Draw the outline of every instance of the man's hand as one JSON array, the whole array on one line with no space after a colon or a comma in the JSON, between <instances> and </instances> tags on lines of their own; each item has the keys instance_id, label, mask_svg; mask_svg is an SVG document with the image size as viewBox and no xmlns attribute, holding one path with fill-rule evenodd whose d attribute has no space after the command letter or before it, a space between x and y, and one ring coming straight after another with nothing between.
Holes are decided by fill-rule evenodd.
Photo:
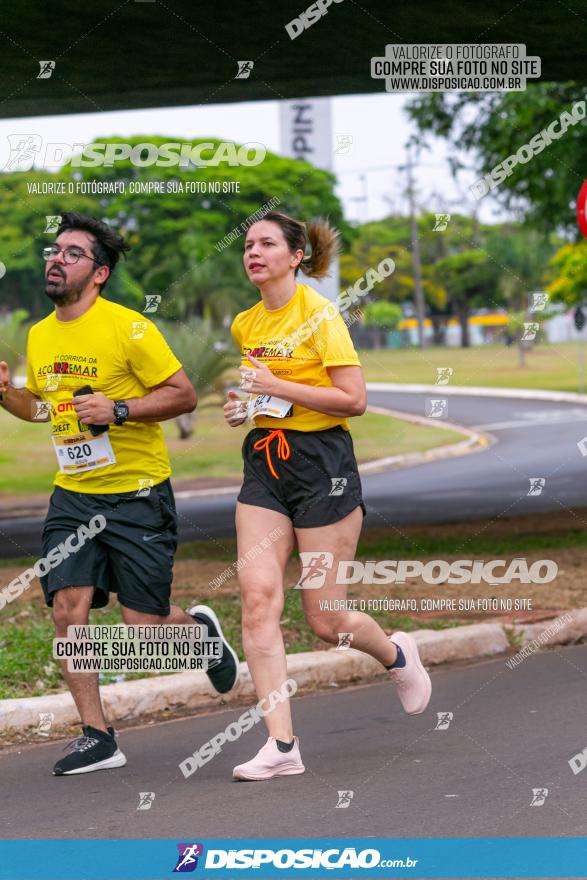
<instances>
[{"instance_id":1,"label":"man's hand","mask_svg":"<svg viewBox=\"0 0 587 880\"><path fill-rule=\"evenodd\" d=\"M6 393L10 384L10 370L8 364L4 361L0 361L0 394Z\"/></svg>"},{"instance_id":2,"label":"man's hand","mask_svg":"<svg viewBox=\"0 0 587 880\"><path fill-rule=\"evenodd\" d=\"M241 387L245 390L258 394L278 395L280 381L271 371L267 366L250 355L246 355L254 368L240 366L241 380Z\"/></svg>"},{"instance_id":3,"label":"man's hand","mask_svg":"<svg viewBox=\"0 0 587 880\"><path fill-rule=\"evenodd\" d=\"M42 400L25 388L14 388L10 383L11 378L10 369L6 361L0 361L0 394L3 398L0 405L3 410L25 421L42 423L50 420L49 412L43 417L39 417L38 403Z\"/></svg>"},{"instance_id":4,"label":"man's hand","mask_svg":"<svg viewBox=\"0 0 587 880\"><path fill-rule=\"evenodd\" d=\"M73 405L79 420L88 425L103 425L115 422L114 409L114 401L109 399L101 392L94 392L96 393L77 396L72 398Z\"/></svg>"}]
</instances>

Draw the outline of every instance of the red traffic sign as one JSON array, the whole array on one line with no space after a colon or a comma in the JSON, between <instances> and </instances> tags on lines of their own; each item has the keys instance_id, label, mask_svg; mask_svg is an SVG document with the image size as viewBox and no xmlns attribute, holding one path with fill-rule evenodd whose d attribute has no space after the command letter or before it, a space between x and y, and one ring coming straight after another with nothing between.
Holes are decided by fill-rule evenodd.
<instances>
[{"instance_id":1,"label":"red traffic sign","mask_svg":"<svg viewBox=\"0 0 587 880\"><path fill-rule=\"evenodd\" d=\"M585 180L582 186L577 199L577 219L580 231L587 239L587 180Z\"/></svg>"}]
</instances>

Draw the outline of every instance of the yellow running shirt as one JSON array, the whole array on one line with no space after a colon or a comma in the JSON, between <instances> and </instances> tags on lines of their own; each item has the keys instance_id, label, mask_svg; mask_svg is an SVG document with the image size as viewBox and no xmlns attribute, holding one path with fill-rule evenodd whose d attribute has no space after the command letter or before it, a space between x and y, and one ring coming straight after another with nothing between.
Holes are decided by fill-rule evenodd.
<instances>
[{"instance_id":1,"label":"yellow running shirt","mask_svg":"<svg viewBox=\"0 0 587 880\"><path fill-rule=\"evenodd\" d=\"M242 354L242 366L252 367L247 354L261 361L277 376L285 380L315 386L332 386L326 367L353 365L362 366L343 319L331 302L308 285L298 283L293 297L286 305L274 310L266 309L262 300L251 308L237 315L232 323L231 332ZM323 414L294 404L291 416L280 418L263 415L255 418L255 426L265 428L280 428L307 431L325 430L339 425L349 431L348 419Z\"/></svg>"},{"instance_id":2,"label":"yellow running shirt","mask_svg":"<svg viewBox=\"0 0 587 880\"><path fill-rule=\"evenodd\" d=\"M55 312L30 328L27 347L27 390L50 404L52 438L59 466L54 485L76 492L106 494L135 491L161 482L169 477L171 469L161 426L157 423L127 421L122 427L112 424L97 445L79 423L72 403L74 391L87 385L114 401L141 397L181 369L181 365L154 324L139 313L98 296L93 306L79 318L68 322L58 321Z\"/></svg>"}]
</instances>

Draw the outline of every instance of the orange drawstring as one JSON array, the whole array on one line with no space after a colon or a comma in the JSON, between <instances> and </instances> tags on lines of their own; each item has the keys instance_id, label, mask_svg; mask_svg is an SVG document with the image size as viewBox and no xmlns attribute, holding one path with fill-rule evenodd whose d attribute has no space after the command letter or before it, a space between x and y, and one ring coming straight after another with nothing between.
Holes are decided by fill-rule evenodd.
<instances>
[{"instance_id":1,"label":"orange drawstring","mask_svg":"<svg viewBox=\"0 0 587 880\"><path fill-rule=\"evenodd\" d=\"M270 454L270 444L276 436L278 439L277 454L280 459L285 460L289 459L290 455L290 447L282 429L277 429L269 432L266 436L254 443L254 450L260 450L265 449L267 462L270 470L275 479L280 479L273 466Z\"/></svg>"}]
</instances>

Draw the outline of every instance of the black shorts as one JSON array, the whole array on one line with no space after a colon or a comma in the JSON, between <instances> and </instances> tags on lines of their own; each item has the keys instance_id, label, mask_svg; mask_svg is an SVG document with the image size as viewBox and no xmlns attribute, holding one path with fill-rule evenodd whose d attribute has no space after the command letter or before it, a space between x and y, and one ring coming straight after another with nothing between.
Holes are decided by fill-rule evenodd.
<instances>
[{"instance_id":1,"label":"black shorts","mask_svg":"<svg viewBox=\"0 0 587 880\"><path fill-rule=\"evenodd\" d=\"M238 499L241 503L263 507L282 513L290 518L296 528L313 528L332 524L342 519L360 505L365 516L366 510L362 497L361 483L350 433L339 426L327 430L306 432L290 429L280 430L281 438L270 429L256 428L248 433L243 443L244 481ZM267 448L254 448L272 435Z\"/></svg>"},{"instance_id":2,"label":"black shorts","mask_svg":"<svg viewBox=\"0 0 587 880\"><path fill-rule=\"evenodd\" d=\"M42 556L46 558L53 549L53 559L59 559L57 547L67 541L77 547L46 574L40 577L47 605L53 605L53 594L64 587L77 586L95 586L92 607L101 608L108 604L110 592L118 593L120 604L136 611L164 616L169 613L173 563L177 542L177 516L171 482L167 480L151 488L147 495L130 492L116 494L98 494L80 493L56 487L52 495L42 534ZM69 537L82 525L86 527L91 519L100 530L87 539Z\"/></svg>"}]
</instances>

